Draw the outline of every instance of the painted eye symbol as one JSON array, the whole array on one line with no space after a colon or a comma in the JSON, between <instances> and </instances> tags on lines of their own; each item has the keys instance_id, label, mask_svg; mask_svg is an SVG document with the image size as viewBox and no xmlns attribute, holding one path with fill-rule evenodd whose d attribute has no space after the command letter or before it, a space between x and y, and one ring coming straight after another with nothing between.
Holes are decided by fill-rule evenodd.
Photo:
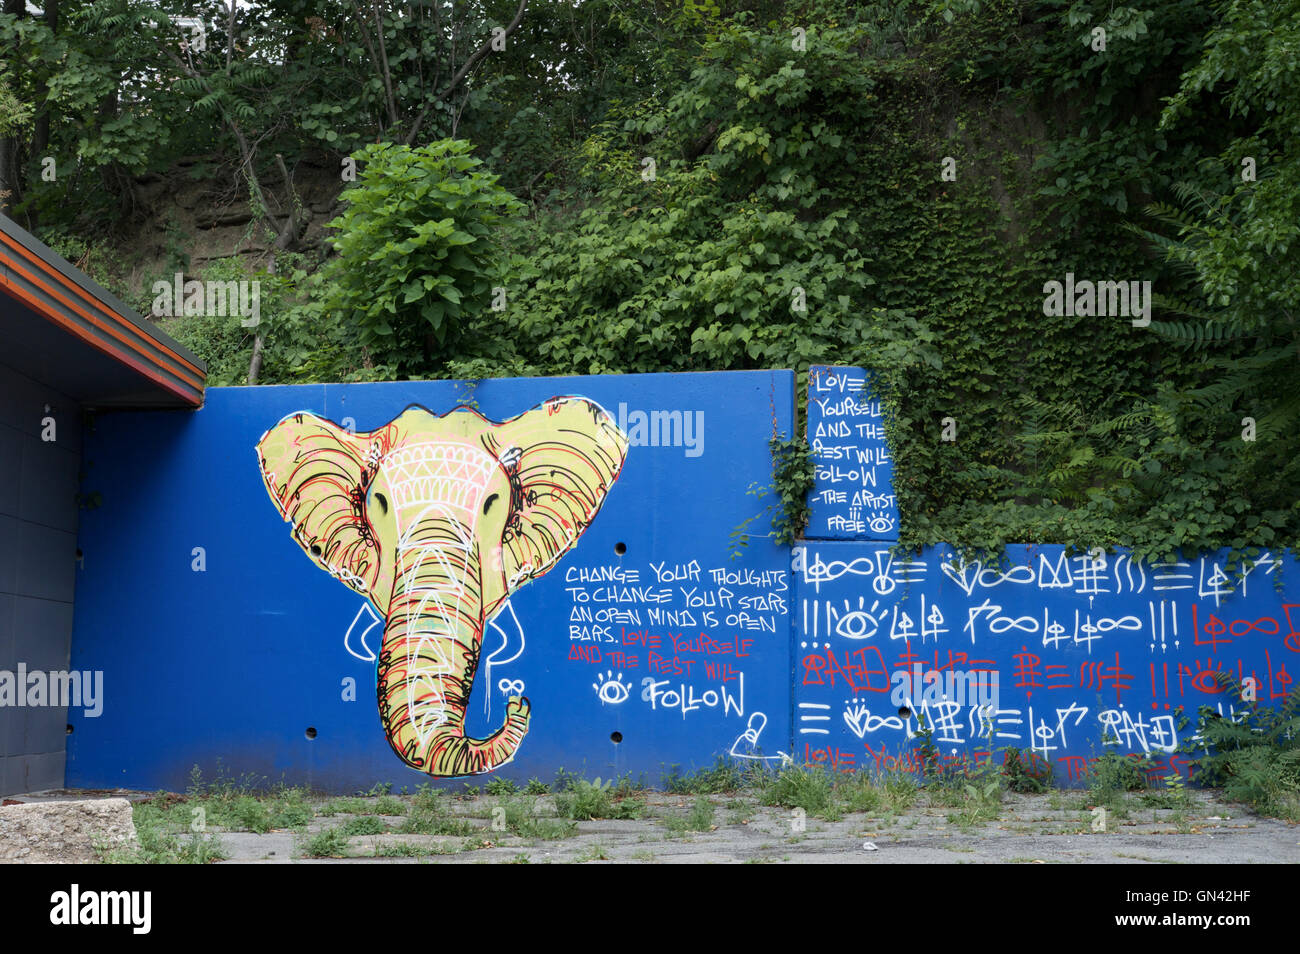
<instances>
[{"instance_id":1,"label":"painted eye symbol","mask_svg":"<svg viewBox=\"0 0 1300 954\"><path fill-rule=\"evenodd\" d=\"M1203 692L1209 694L1221 693L1225 691L1224 687L1218 684L1216 677L1216 671L1207 669L1200 672L1192 681L1193 686Z\"/></svg>"},{"instance_id":2,"label":"painted eye symbol","mask_svg":"<svg viewBox=\"0 0 1300 954\"><path fill-rule=\"evenodd\" d=\"M876 634L879 622L868 612L860 610L850 612L839 618L836 624L836 634L852 640L865 640Z\"/></svg>"},{"instance_id":3,"label":"painted eye symbol","mask_svg":"<svg viewBox=\"0 0 1300 954\"><path fill-rule=\"evenodd\" d=\"M597 674L597 682L592 684L599 700L603 704L618 705L629 699L631 684L624 682L622 672L616 675L610 670L603 674Z\"/></svg>"}]
</instances>

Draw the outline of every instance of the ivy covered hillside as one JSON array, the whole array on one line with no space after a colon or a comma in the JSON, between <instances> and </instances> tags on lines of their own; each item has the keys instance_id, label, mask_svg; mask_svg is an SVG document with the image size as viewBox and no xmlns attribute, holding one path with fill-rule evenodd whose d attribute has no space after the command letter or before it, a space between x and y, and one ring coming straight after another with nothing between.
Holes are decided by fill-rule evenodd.
<instances>
[{"instance_id":1,"label":"ivy covered hillside","mask_svg":"<svg viewBox=\"0 0 1300 954\"><path fill-rule=\"evenodd\" d=\"M988 550L1018 540L1129 548L1148 558L1229 546L1244 554L1300 545L1300 0L1159 0L1135 6L1100 0L650 0L488 0L474 4L276 0L235 8L209 0L17 0L0 12L0 198L4 211L208 361L212 385L776 368L850 364L878 371L888 412L904 545L944 542ZM258 280L260 317L159 312L155 283Z\"/></svg>"}]
</instances>

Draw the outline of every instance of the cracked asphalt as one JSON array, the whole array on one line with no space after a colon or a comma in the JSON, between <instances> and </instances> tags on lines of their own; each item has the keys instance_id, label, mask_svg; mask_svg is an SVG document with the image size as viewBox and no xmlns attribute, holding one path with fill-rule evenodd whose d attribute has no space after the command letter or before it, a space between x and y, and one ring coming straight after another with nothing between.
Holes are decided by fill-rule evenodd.
<instances>
[{"instance_id":1,"label":"cracked asphalt","mask_svg":"<svg viewBox=\"0 0 1300 954\"><path fill-rule=\"evenodd\" d=\"M579 821L572 836L550 840L529 839L492 829L492 811L502 800L484 796L448 800L451 812L476 828L466 837L405 834L395 831L350 837L347 858L303 858L304 834L229 832L218 835L232 862L356 864L394 863L664 863L975 864L998 863L1051 864L1099 863L1176 864L1300 863L1300 826L1262 817L1203 792L1192 792L1184 810L1150 807L1133 795L1118 809L1099 817L1083 793L1062 792L1045 795L1007 795L995 820L968 825L956 809L926 805L895 814L853 813L831 821L759 805L751 796L706 796L715 813L708 831L680 830L698 797L647 793L643 819ZM316 819L307 826L307 835L346 823L348 815ZM395 849L423 853L405 857L375 857L376 852ZM536 798L536 811L546 813L552 808L550 796ZM380 817L388 828L397 829L402 817Z\"/></svg>"}]
</instances>

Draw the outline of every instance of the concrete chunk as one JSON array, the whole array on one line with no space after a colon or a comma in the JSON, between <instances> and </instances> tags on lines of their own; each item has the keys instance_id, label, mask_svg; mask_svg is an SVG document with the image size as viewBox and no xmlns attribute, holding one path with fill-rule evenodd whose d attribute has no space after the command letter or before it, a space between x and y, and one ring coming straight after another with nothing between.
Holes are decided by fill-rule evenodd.
<instances>
[{"instance_id":1,"label":"concrete chunk","mask_svg":"<svg viewBox=\"0 0 1300 954\"><path fill-rule=\"evenodd\" d=\"M0 807L0 861L27 863L92 863L99 860L95 847L121 848L137 844L130 802L124 798L107 798L32 802Z\"/></svg>"}]
</instances>

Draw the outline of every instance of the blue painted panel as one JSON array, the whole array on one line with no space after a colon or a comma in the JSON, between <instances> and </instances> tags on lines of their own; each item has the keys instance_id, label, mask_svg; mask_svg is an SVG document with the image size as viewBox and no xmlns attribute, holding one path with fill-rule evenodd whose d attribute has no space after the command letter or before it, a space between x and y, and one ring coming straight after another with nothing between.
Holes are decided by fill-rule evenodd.
<instances>
[{"instance_id":1,"label":"blue painted panel","mask_svg":"<svg viewBox=\"0 0 1300 954\"><path fill-rule=\"evenodd\" d=\"M411 403L442 413L468 401L493 422L508 419L557 395L580 394L604 407L629 438L626 463L591 525L551 571L519 589L485 635L467 715L467 734L482 737L503 725L507 697L523 691L532 704L531 723L514 759L499 772L513 778L552 777L558 767L591 775L646 774L653 782L666 767L710 765L717 754L775 754L790 740L789 557L785 551L758 537L734 561L729 554L731 531L765 504L745 494L751 483L769 483L771 429L792 431L793 375L789 372L734 373L212 389L200 411L103 414L86 448L94 467L83 492L98 491L104 503L82 516L72 668L104 671L103 711L97 718L71 709L66 784L83 787L183 788L195 763L210 779L218 767L341 792L383 783L413 787L429 777L402 764L387 742L378 711L375 652L383 626L363 634L373 617L364 598L316 565L292 537L264 484L254 448L264 433L288 415L304 410L361 433L385 426Z\"/></svg>"},{"instance_id":2,"label":"blue painted panel","mask_svg":"<svg viewBox=\"0 0 1300 954\"><path fill-rule=\"evenodd\" d=\"M795 750L799 758L844 769L916 769L918 716L923 712L946 759L978 758L1007 747L1028 749L1054 766L1058 782L1078 784L1087 762L1107 750L1150 754L1163 774L1187 772L1187 757L1173 752L1184 743L1196 744L1196 713L1204 704L1231 718L1234 704L1213 678L1216 671L1255 680L1259 703L1276 706L1289 693L1300 665L1300 590L1295 559L1265 554L1235 588L1221 553L1176 564L1139 564L1122 553L1066 556L1063 546L1009 546L1005 564L961 563L947 547L928 548L914 559L897 558L882 544L811 542L793 552L796 578ZM1179 707L1189 715L1190 725L1180 724ZM930 689L930 672L945 680ZM948 672L967 677L948 682ZM1285 585L1275 586L1275 570Z\"/></svg>"},{"instance_id":3,"label":"blue painted panel","mask_svg":"<svg viewBox=\"0 0 1300 954\"><path fill-rule=\"evenodd\" d=\"M898 535L899 519L892 481L893 467L885 437L880 402L872 389L872 375L860 368L815 366L810 369L807 408L807 436L815 461L815 488L809 495L810 514L806 537L821 539L896 540Z\"/></svg>"}]
</instances>

